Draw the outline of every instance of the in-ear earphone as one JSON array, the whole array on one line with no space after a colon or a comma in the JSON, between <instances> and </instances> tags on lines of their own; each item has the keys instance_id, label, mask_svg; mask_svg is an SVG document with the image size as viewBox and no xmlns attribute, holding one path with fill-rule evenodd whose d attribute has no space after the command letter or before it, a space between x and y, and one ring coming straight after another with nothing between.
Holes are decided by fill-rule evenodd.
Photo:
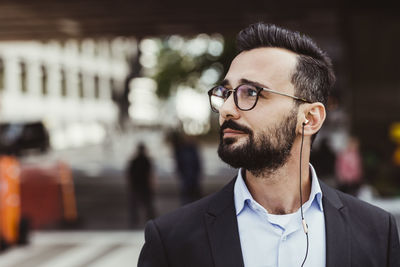
<instances>
[{"instance_id":1,"label":"in-ear earphone","mask_svg":"<svg viewBox=\"0 0 400 267\"><path fill-rule=\"evenodd\" d=\"M307 244L306 249L306 253L303 261L301 265L301 267L303 267L306 261L308 254L309 246L308 227L308 226L305 220L303 212L302 204L302 156L304 137L304 128L307 123L308 125L309 120L306 119L305 122L302 123L302 131L300 153L300 164L299 168L300 174L299 172L300 184L300 203L301 217L303 229L306 236L306 240Z\"/></svg>"}]
</instances>

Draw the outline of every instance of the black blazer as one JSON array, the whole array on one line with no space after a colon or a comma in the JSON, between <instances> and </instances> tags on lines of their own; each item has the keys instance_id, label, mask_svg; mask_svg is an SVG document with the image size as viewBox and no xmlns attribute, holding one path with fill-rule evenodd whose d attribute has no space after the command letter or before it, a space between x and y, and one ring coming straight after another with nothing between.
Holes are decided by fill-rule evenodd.
<instances>
[{"instance_id":1,"label":"black blazer","mask_svg":"<svg viewBox=\"0 0 400 267\"><path fill-rule=\"evenodd\" d=\"M233 191L235 179L234 179L220 191L159 218L148 222L145 231L145 244L142 249L138 263L138 267L244 267L239 237ZM323 193L323 202L326 230L326 267L348 267L353 266L370 267L400 267L400 251L399 238L394 217L387 212L334 189L320 181L321 189Z\"/></svg>"}]
</instances>

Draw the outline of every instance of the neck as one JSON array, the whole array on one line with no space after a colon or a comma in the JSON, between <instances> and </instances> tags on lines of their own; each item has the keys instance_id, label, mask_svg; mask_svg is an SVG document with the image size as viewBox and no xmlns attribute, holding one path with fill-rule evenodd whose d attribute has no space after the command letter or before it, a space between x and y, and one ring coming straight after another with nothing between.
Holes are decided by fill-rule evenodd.
<instances>
[{"instance_id":1,"label":"neck","mask_svg":"<svg viewBox=\"0 0 400 267\"><path fill-rule=\"evenodd\" d=\"M245 181L248 188L253 198L271 214L287 214L296 212L300 207L300 161L299 157L300 153L300 146L293 146L291 155L285 165L273 172L269 170L255 176L250 172L246 170ZM309 160L309 148L306 152L303 148L302 173L302 180L301 184L302 192L302 201L301 205L305 203L309 198L311 187L311 181L309 173L309 168L308 164Z\"/></svg>"}]
</instances>

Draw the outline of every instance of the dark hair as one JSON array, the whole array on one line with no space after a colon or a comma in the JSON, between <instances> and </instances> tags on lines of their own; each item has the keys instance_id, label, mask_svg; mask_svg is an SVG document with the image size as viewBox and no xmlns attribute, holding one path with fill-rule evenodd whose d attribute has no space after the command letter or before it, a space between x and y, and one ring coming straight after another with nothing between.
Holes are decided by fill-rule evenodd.
<instances>
[{"instance_id":1,"label":"dark hair","mask_svg":"<svg viewBox=\"0 0 400 267\"><path fill-rule=\"evenodd\" d=\"M260 22L251 25L239 32L237 36L237 46L238 52L246 51L262 47L273 47L286 49L298 54L298 59L297 64L291 79L295 89L295 95L301 98L304 98L312 102L320 102L326 105L331 90L335 81L335 77L330 58L314 42L311 38L298 32L293 31L270 24Z\"/></svg>"},{"instance_id":2,"label":"dark hair","mask_svg":"<svg viewBox=\"0 0 400 267\"><path fill-rule=\"evenodd\" d=\"M139 142L137 145L137 153L142 155L143 154L145 153L146 147L144 143L143 142Z\"/></svg>"}]
</instances>

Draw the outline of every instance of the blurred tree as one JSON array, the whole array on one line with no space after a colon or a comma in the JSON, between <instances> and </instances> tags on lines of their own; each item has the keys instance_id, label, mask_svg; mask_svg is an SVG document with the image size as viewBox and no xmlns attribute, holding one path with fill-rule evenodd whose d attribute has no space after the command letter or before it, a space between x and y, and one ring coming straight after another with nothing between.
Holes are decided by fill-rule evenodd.
<instances>
[{"instance_id":1,"label":"blurred tree","mask_svg":"<svg viewBox=\"0 0 400 267\"><path fill-rule=\"evenodd\" d=\"M169 44L167 38L161 42L162 46L158 55L156 72L151 77L156 80L158 87L156 92L159 97L164 99L171 95L172 92L177 89L178 85L183 85L198 89L198 82L203 72L204 71L213 66L219 69L219 74L218 80L220 80L222 75L226 72L230 62L236 52L234 42L234 38L226 37L224 39L223 52L217 56L212 55L206 51L198 55L197 54L183 53L182 50L173 49Z\"/></svg>"}]
</instances>

